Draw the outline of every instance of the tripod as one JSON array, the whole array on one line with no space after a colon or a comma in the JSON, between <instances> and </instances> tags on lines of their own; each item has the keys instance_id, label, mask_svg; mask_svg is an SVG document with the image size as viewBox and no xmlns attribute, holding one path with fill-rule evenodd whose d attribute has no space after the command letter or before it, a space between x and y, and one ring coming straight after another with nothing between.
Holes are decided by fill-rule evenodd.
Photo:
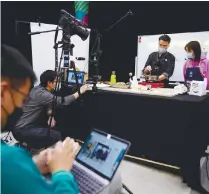
<instances>
[{"instance_id":1,"label":"tripod","mask_svg":"<svg viewBox=\"0 0 209 194\"><path fill-rule=\"evenodd\" d=\"M97 87L96 85L99 79L100 81L101 77L100 75L99 77L99 63L100 57L102 53L102 51L100 49L101 38L102 38L101 34L97 31L96 30L97 34L94 46L93 46L91 55L90 57L90 63L93 67L92 75L93 83L92 92L95 93L97 92ZM94 49L96 45L97 45L97 46L94 52ZM93 58L93 60L91 60L92 56Z\"/></svg>"},{"instance_id":2,"label":"tripod","mask_svg":"<svg viewBox=\"0 0 209 194\"><path fill-rule=\"evenodd\" d=\"M61 83L62 74L61 69L61 65L64 53L69 56L68 58L70 62L70 57L69 53L72 53L71 43L70 40L70 36L73 34L79 34L77 35L85 34L81 36L84 41L85 39L87 34L84 30L80 28L80 29L73 24L72 17L71 15L62 10L62 14L63 14L61 19L59 22L63 29L63 37L61 42L56 43L57 36L59 28L57 26L57 29L51 31L56 31L55 36L55 43L54 47L55 51L55 68L57 72L57 80L55 88L55 91L58 91L59 87ZM94 58L92 62L95 69L95 71L93 74L93 92L95 91L96 93L97 89L96 84L100 77L98 74L99 59L102 53L100 49L101 34L97 32L97 36L96 40L95 45L97 44L97 48L96 52L92 54L92 58L93 56ZM55 114L55 110L57 103L57 93L56 93L53 98L52 105L52 111L49 124L48 137L49 137L51 127L52 119ZM75 65L76 64L72 65L74 71L79 97L80 95L80 88L78 83L78 79L76 71ZM62 43L62 51L59 64L58 63L58 45ZM130 14L128 12L126 15L122 17L119 21L112 25L107 31L109 31L118 23ZM123 188L131 194L133 193L123 184ZM37 32L36 34L45 33L43 32ZM65 33L66 30L69 33ZM49 31L44 31L47 32L51 32Z\"/></svg>"},{"instance_id":3,"label":"tripod","mask_svg":"<svg viewBox=\"0 0 209 194\"><path fill-rule=\"evenodd\" d=\"M102 36L98 31L95 32L97 33L95 43L92 49L92 53L90 57L90 58L93 57L93 60L90 60L91 65L93 66L94 70L92 74L93 82L92 92L95 93L97 92L97 85L96 87L97 81L101 79L101 76L99 76L99 60L102 53L102 51L100 49L101 40ZM114 28L117 24L127 17L131 15L133 15L133 14L130 9L128 12L117 21L111 25L111 26L104 30L104 32L108 32ZM124 184L122 184L122 186L129 194L133 194L128 187ZM94 48L97 44L97 47L94 52Z\"/></svg>"},{"instance_id":4,"label":"tripod","mask_svg":"<svg viewBox=\"0 0 209 194\"><path fill-rule=\"evenodd\" d=\"M95 42L92 48L92 51L90 56L90 63L92 67L93 65L92 75L93 83L92 92L95 93L97 92L97 89L96 85L99 79L100 81L101 77L99 74L99 68L100 62L99 62L102 52L100 49L101 43L102 34L97 30L95 30L96 32L96 37ZM118 20L107 28L103 30L103 33L107 33L111 31L115 26L127 17L130 16L134 15L130 9L129 11ZM95 48L96 44L97 46L95 50ZM91 60L92 56L93 58L93 60Z\"/></svg>"},{"instance_id":5,"label":"tripod","mask_svg":"<svg viewBox=\"0 0 209 194\"><path fill-rule=\"evenodd\" d=\"M50 133L51 128L52 120L55 115L56 108L57 104L57 91L59 90L59 86L61 85L63 73L62 72L61 64L62 64L63 55L65 55L64 68L69 68L70 64L73 69L74 74L79 98L81 95L80 90L80 86L78 81L78 77L76 71L75 63L73 59L71 61L70 56L74 55L73 54L73 50L74 46L75 45L71 44L70 38L69 36L65 34L64 29L63 32L63 37L61 42L56 43L58 31L59 29L57 26L56 30L54 42L55 42L54 48L55 50L55 69L57 72L57 77L55 89L55 94L53 98L52 105L52 110L50 119L49 123L48 138ZM61 53L59 65L58 64L58 45L61 44L62 44L62 51Z\"/></svg>"}]
</instances>

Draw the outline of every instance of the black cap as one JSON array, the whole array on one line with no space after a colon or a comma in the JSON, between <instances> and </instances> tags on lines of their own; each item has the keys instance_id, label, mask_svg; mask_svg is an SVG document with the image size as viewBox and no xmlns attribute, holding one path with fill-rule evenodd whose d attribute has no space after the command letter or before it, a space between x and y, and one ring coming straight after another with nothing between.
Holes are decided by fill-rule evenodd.
<instances>
[{"instance_id":1,"label":"black cap","mask_svg":"<svg viewBox=\"0 0 209 194\"><path fill-rule=\"evenodd\" d=\"M32 83L32 84L36 81L36 77L31 65L29 61L16 49L10 46L2 44L1 47L1 75L6 77L13 78L21 79L30 78Z\"/></svg>"}]
</instances>

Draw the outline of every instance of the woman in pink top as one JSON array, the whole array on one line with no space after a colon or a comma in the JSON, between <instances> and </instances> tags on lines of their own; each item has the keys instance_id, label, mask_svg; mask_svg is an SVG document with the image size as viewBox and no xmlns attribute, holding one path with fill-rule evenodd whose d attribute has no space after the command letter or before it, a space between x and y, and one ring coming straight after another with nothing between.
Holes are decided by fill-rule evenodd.
<instances>
[{"instance_id":1,"label":"woman in pink top","mask_svg":"<svg viewBox=\"0 0 209 194\"><path fill-rule=\"evenodd\" d=\"M205 57L207 56L201 56L201 49L200 45L198 41L191 41L185 46L185 50L187 53L187 57L188 59L184 65L183 74L184 72L184 77L186 81L190 81L194 80L199 81L203 81L206 77L207 79L207 89L209 89L209 60Z\"/></svg>"}]
</instances>

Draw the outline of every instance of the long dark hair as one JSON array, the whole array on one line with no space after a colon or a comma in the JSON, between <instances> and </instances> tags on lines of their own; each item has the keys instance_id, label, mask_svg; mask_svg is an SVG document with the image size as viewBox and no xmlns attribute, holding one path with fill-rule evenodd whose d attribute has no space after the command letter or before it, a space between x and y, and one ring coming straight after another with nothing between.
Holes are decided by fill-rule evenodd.
<instances>
[{"instance_id":1,"label":"long dark hair","mask_svg":"<svg viewBox=\"0 0 209 194\"><path fill-rule=\"evenodd\" d=\"M193 50L195 56L194 60L200 60L201 56L201 47L199 42L197 41L190 41L190 42L186 44L185 49L186 50L190 51Z\"/></svg>"}]
</instances>

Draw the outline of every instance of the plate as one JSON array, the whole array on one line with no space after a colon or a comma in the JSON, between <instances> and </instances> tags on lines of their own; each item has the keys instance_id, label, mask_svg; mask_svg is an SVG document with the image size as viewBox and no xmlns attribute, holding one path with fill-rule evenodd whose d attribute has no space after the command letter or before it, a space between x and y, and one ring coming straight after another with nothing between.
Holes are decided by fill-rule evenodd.
<instances>
[{"instance_id":1,"label":"plate","mask_svg":"<svg viewBox=\"0 0 209 194\"><path fill-rule=\"evenodd\" d=\"M110 87L110 85L106 84L97 84L97 86L96 84L97 88L103 88ZM93 87L93 84L88 85L91 87Z\"/></svg>"}]
</instances>

